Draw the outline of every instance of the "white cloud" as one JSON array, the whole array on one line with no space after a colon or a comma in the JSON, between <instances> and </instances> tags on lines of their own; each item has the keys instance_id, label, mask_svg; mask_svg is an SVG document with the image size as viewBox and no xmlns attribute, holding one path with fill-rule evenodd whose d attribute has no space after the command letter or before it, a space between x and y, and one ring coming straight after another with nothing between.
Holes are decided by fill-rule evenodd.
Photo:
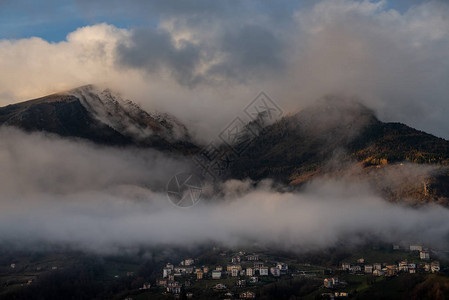
<instances>
[{"instance_id":1,"label":"white cloud","mask_svg":"<svg viewBox=\"0 0 449 300\"><path fill-rule=\"evenodd\" d=\"M430 206L419 209L388 203L372 192L367 184L349 182L344 179L315 181L301 192L282 192L272 187L270 182L261 182L255 188L254 183L234 180L223 183L220 188L222 197L212 200L205 198L195 207L188 209L179 209L170 204L163 188L170 177L186 167L185 162L168 158L156 152L103 148L79 142L62 140L40 134L25 134L15 130L1 129L0 136L4 142L0 146L0 239L3 245L13 245L20 248L41 247L46 243L102 253L115 253L119 251L132 251L142 246L169 245L188 246L212 241L226 246L249 245L269 246L298 251L319 250L345 243L348 247L374 240L393 243L418 241L432 247L448 247L449 211L438 206Z\"/></svg>"},{"instance_id":2,"label":"white cloud","mask_svg":"<svg viewBox=\"0 0 449 300\"><path fill-rule=\"evenodd\" d=\"M38 38L0 41L0 104L8 104L89 83L104 84L118 90L147 109L170 112L189 125L204 142L214 138L262 89L274 98L285 111L293 111L326 94L337 93L356 95L377 111L383 120L400 121L441 136L448 138L449 89L446 80L449 76L449 40L448 3L430 2L412 6L405 13L389 9L387 2L354 1L346 0L328 1L324 0L295 12L286 10L276 11L274 7L253 10L250 17L237 11L249 9L235 4L219 8L228 18L220 18L214 13L215 5L196 12L190 5L185 13L164 9L156 28L135 30L119 29L111 25L99 24L79 29L69 34L65 42L51 43Z\"/></svg>"},{"instance_id":3,"label":"white cloud","mask_svg":"<svg viewBox=\"0 0 449 300\"><path fill-rule=\"evenodd\" d=\"M114 54L115 44L126 36L126 31L104 24L100 24L95 26L82 28L69 34L66 41L55 43L50 43L39 38L34 38L18 40L0 40L0 67L2 71L0 75L0 91L13 95L13 99L0 99L2 104L24 100L67 89L80 85L110 77L114 64Z\"/></svg>"}]
</instances>

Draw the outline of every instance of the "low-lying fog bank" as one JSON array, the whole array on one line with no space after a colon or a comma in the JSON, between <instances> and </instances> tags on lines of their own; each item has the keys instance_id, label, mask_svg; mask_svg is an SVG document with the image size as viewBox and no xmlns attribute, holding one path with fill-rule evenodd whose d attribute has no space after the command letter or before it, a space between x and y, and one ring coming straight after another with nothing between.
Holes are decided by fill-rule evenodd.
<instances>
[{"instance_id":1,"label":"low-lying fog bank","mask_svg":"<svg viewBox=\"0 0 449 300\"><path fill-rule=\"evenodd\" d=\"M349 246L357 246L374 239L384 242L399 243L405 241L418 241L432 247L448 247L449 219L449 210L439 206L426 206L418 209L389 203L373 193L367 185L351 183L343 179L335 180L317 180L306 186L302 192L281 192L268 180L257 184L247 181L231 180L221 184L221 197L210 202L206 197L197 205L188 209L180 209L170 204L163 188L170 177L187 167L189 162L168 157L153 151L104 148L81 142L64 140L39 134L27 134L11 129L2 129L0 149L0 241L5 245L13 245L17 247L38 247L44 243L71 247L75 249L104 253L112 253L121 249L133 250L143 246L165 245L192 246L207 242L216 242L226 246L255 245L274 247L296 251L319 250L334 246L344 241Z\"/></svg>"}]
</instances>

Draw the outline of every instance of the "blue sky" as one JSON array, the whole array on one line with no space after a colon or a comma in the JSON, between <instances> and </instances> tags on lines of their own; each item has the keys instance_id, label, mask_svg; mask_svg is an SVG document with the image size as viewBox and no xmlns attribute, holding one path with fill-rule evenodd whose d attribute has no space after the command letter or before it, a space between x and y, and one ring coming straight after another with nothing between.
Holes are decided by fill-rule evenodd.
<instances>
[{"instance_id":1,"label":"blue sky","mask_svg":"<svg viewBox=\"0 0 449 300\"><path fill-rule=\"evenodd\" d=\"M18 39L36 36L52 42L64 40L67 34L80 27L106 22L120 28L131 28L157 24L158 10L164 13L172 13L177 10L182 10L184 7L174 5L169 9L160 4L153 5L150 9L148 2L143 4L138 1L132 1L125 4L118 1L89 3L82 0L78 1L66 0L62 1L52 0L37 1L29 0L14 1L10 0L0 0L0 39ZM274 14L282 14L297 8L301 5L305 6L316 1L304 1L300 2L290 1L286 1L278 5L265 2L263 9L268 9ZM393 8L402 12L412 5L428 1L416 0L386 1L387 8ZM144 15L139 12L138 5L142 6L142 11L152 11L148 15ZM200 1L197 6L205 5ZM135 6L131 10L130 6Z\"/></svg>"},{"instance_id":2,"label":"blue sky","mask_svg":"<svg viewBox=\"0 0 449 300\"><path fill-rule=\"evenodd\" d=\"M0 0L0 39L17 39L33 37L40 37L48 41L57 42L65 39L66 35L80 27L106 22L121 28L130 28L144 24L140 18L121 17L117 14L110 13L106 15L99 10L87 15L75 1L56 1L52 0L40 1L27 0L21 1L4 1Z\"/></svg>"}]
</instances>

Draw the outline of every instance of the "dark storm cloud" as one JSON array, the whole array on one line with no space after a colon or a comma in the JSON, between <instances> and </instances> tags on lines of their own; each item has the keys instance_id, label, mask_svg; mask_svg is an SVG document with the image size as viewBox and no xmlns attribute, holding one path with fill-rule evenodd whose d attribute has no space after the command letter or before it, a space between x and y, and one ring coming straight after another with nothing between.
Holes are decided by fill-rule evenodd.
<instances>
[{"instance_id":1,"label":"dark storm cloud","mask_svg":"<svg viewBox=\"0 0 449 300\"><path fill-rule=\"evenodd\" d=\"M128 67L144 69L147 73L154 73L164 69L172 73L179 83L189 85L193 84L198 80L195 76L195 69L200 59L200 49L195 45L187 41L183 41L179 47L175 47L174 42L171 36L167 31L150 28L141 28L133 31L128 45L122 44L118 45L117 49L118 53L118 63Z\"/></svg>"},{"instance_id":2,"label":"dark storm cloud","mask_svg":"<svg viewBox=\"0 0 449 300\"><path fill-rule=\"evenodd\" d=\"M268 29L261 26L250 24L244 24L237 27L232 27L219 34L214 43L207 41L202 44L195 44L186 40L178 41L179 45L175 46L175 41L168 31L149 28L135 29L126 44L121 44L117 47L118 57L118 64L122 67L129 67L143 70L148 73L157 73L164 70L172 74L181 85L194 86L199 83L211 83L207 78L216 78L227 81L245 81L261 77L272 76L281 71L285 64L282 58L283 47L281 39Z\"/></svg>"},{"instance_id":3,"label":"dark storm cloud","mask_svg":"<svg viewBox=\"0 0 449 300\"><path fill-rule=\"evenodd\" d=\"M230 80L231 78L242 81L256 77L274 76L286 65L282 58L284 46L281 38L267 28L258 25L246 24L240 28L233 28L224 33L220 42L221 50L225 57L223 61L211 66L208 73L222 77Z\"/></svg>"},{"instance_id":4,"label":"dark storm cloud","mask_svg":"<svg viewBox=\"0 0 449 300\"><path fill-rule=\"evenodd\" d=\"M209 84L218 81L246 82L254 79L277 75L285 65L282 56L285 45L282 33L284 28L291 25L293 15L292 4L285 6L268 2L256 2L252 1L244 2L195 2L187 1L177 5L171 1L162 3L157 1L146 3L134 2L124 10L133 10L135 5L141 9L147 10L150 15L157 14L161 17L159 27L164 26L164 22L169 23L167 30L149 28L133 30L130 45L118 47L119 64L130 67L139 68L149 73L157 72L162 68L168 69L179 83L191 87L201 83ZM181 34L186 32L191 41L184 39ZM182 36L175 45L175 40L178 34ZM149 18L141 12L137 14L143 18Z\"/></svg>"}]
</instances>

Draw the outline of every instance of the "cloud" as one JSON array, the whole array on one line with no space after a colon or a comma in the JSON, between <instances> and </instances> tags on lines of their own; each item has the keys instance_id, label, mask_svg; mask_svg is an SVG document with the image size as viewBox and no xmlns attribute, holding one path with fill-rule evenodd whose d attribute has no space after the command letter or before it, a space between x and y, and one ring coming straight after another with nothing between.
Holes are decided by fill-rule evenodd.
<instances>
[{"instance_id":1,"label":"cloud","mask_svg":"<svg viewBox=\"0 0 449 300\"><path fill-rule=\"evenodd\" d=\"M284 6L267 2L249 2L218 3L186 1L180 4L139 1L123 4L117 1L113 3L77 1L78 8L87 15L102 12L113 15L135 13L143 21L140 28L121 29L112 25L100 24L80 28L68 35L66 41L51 43L38 38L0 41L0 103L7 104L90 83L103 84L118 90L148 110L168 111L186 123L204 143L212 139L263 89L287 112L297 110L326 94L355 95L378 113L382 120L402 122L448 139L449 88L445 81L449 74L449 60L447 49L449 45L449 4L436 1L418 3L400 11L392 9L388 1L375 2L342 0L332 1L323 0L299 6L286 0Z\"/></svg>"},{"instance_id":2,"label":"cloud","mask_svg":"<svg viewBox=\"0 0 449 300\"><path fill-rule=\"evenodd\" d=\"M106 23L83 27L68 34L65 41L53 43L37 37L17 40L0 40L0 104L9 104L91 83L107 86L136 101L147 110L167 111L185 122L203 143L212 140L236 116L244 117L243 108L262 90L266 91L285 112L294 111L327 94L356 95L384 120L400 121L448 138L449 59L447 51L449 44L449 5L442 2L419 3L403 11L389 9L388 2L351 1L347 0L324 1L298 7L291 1L284 1L285 6L268 2L158 2L134 1L126 3L125 15L151 16L142 27L122 29ZM43 242L103 253L161 244L188 245L212 241L229 246L255 244L307 251L331 247L346 241L349 246L375 239L386 242L418 241L434 247L448 247L449 211L438 206L428 206L416 209L386 202L363 182L351 183L352 179L314 181L302 191L288 192L282 187L273 188L271 182L228 181L221 185L218 199L204 199L192 210L179 210L168 203L164 188L171 175L190 168L190 162L149 150L101 147L75 140L63 140L47 134L28 134L8 128L1 128L0 137L0 242L21 247L36 247ZM103 11L114 15L123 12L121 1L107 2L78 1L79 8L88 15ZM409 180L428 171L407 168ZM399 178L393 171L384 175L387 186ZM342 118L332 119L325 120L337 122Z\"/></svg>"},{"instance_id":3,"label":"cloud","mask_svg":"<svg viewBox=\"0 0 449 300\"><path fill-rule=\"evenodd\" d=\"M283 52L283 41L271 30L260 25L246 24L240 28L235 28L223 33L223 38L219 41L223 59L210 67L206 75L218 76L243 82L250 82L255 78L262 78L271 77L278 74L279 71L284 69L285 63L282 56Z\"/></svg>"},{"instance_id":4,"label":"cloud","mask_svg":"<svg viewBox=\"0 0 449 300\"><path fill-rule=\"evenodd\" d=\"M13 95L13 99L0 99L3 105L10 101L18 101L45 95L52 92L56 92L93 81L97 82L109 72L113 67L115 59L114 53L117 41L122 39L129 34L126 30L122 30L105 24L100 24L94 26L81 28L67 36L67 40L59 43L50 43L39 38L34 38L18 40L0 40L0 67L3 71L0 75L0 89L5 93Z\"/></svg>"},{"instance_id":5,"label":"cloud","mask_svg":"<svg viewBox=\"0 0 449 300\"><path fill-rule=\"evenodd\" d=\"M74 140L62 140L56 137L39 134L27 134L13 129L0 129L0 166L0 240L3 245L19 248L36 249L54 246L99 253L133 252L142 247L166 245L190 246L211 242L227 246L240 246L257 245L294 250L299 252L324 249L344 243L349 247L360 245L373 240L392 243L405 242L421 242L428 246L440 248L448 246L449 210L436 206L427 206L419 209L388 203L371 191L368 184L362 182L356 184L346 179L314 181L301 192L287 192L273 186L271 182L265 181L256 184L252 182L233 180L222 183L218 199L204 198L198 205L190 209L179 209L169 203L164 188L169 178L180 171L188 169L188 162L148 150L105 148Z\"/></svg>"},{"instance_id":6,"label":"cloud","mask_svg":"<svg viewBox=\"0 0 449 300\"><path fill-rule=\"evenodd\" d=\"M307 94L319 95L321 89L358 95L385 120L400 121L445 137L449 135L444 129L442 115L448 112L446 102L447 86L441 80L449 71L449 59L444 49L449 43L449 28L442 15L449 10L448 4L434 2L414 6L401 14L397 11L385 9L382 2L323 1L316 5L309 11L296 13L296 18L299 25L303 30L303 35L298 38L298 45L302 40L304 47L299 47L296 68L303 71L296 72L299 88Z\"/></svg>"},{"instance_id":7,"label":"cloud","mask_svg":"<svg viewBox=\"0 0 449 300\"><path fill-rule=\"evenodd\" d=\"M200 59L200 51L199 47L187 41L183 41L179 42L179 46L175 46L170 34L163 30L156 30L151 28L134 30L131 37L131 41L127 41L127 44L121 44L117 47L119 64L129 67L139 69L141 68L149 73L158 73L162 69L175 77L178 82L183 85L193 85L197 80L195 77L195 69Z\"/></svg>"},{"instance_id":8,"label":"cloud","mask_svg":"<svg viewBox=\"0 0 449 300\"><path fill-rule=\"evenodd\" d=\"M27 196L40 195L55 195L76 194L76 192L102 190L123 185L133 185L144 188L149 187L157 191L165 189L165 185L169 178L181 170L189 170L189 162L175 156L170 158L163 154L152 150L109 148L86 143L75 140L65 140L53 135L33 134L26 134L18 130L10 128L0 128L0 137L2 141L0 147L1 172L0 179L0 188L2 192L2 200L21 195Z\"/></svg>"}]
</instances>

